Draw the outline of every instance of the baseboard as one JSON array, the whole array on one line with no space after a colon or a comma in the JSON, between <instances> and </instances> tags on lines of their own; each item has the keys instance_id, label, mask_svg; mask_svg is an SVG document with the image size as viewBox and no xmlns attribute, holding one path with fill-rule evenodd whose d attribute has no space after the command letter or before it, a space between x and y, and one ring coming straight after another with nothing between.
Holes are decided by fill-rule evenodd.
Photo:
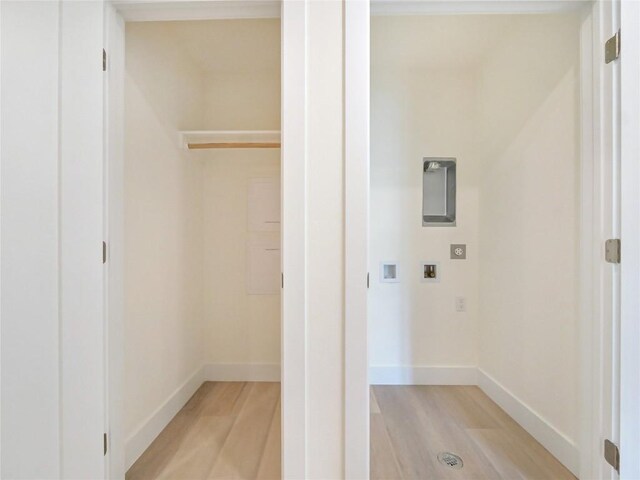
<instances>
[{"instance_id":1,"label":"baseboard","mask_svg":"<svg viewBox=\"0 0 640 480\"><path fill-rule=\"evenodd\" d=\"M566 467L575 475L579 475L579 450L573 442L551 425L545 419L484 371L474 366L433 367L429 366L371 366L369 370L369 380L371 385L477 385L497 404L561 462Z\"/></svg>"},{"instance_id":2,"label":"baseboard","mask_svg":"<svg viewBox=\"0 0 640 480\"><path fill-rule=\"evenodd\" d=\"M140 425L125 441L125 464L127 471L142 454L197 390L206 381L225 381L280 382L280 365L276 364L206 364L199 368L152 413Z\"/></svg>"},{"instance_id":3,"label":"baseboard","mask_svg":"<svg viewBox=\"0 0 640 480\"><path fill-rule=\"evenodd\" d=\"M179 387L152 413L139 426L125 441L125 465L127 471L149 446L203 383L203 368L200 367Z\"/></svg>"},{"instance_id":4,"label":"baseboard","mask_svg":"<svg viewBox=\"0 0 640 480\"><path fill-rule=\"evenodd\" d=\"M575 444L551 425L542 417L493 378L485 372L475 367L454 366L450 367L374 366L369 368L369 380L372 385L477 385L496 403L504 410L576 476L579 472L579 452ZM156 409L125 441L125 455L127 471L191 397L204 381L263 381L276 382L280 381L280 366L276 364L207 364L199 368Z\"/></svg>"},{"instance_id":5,"label":"baseboard","mask_svg":"<svg viewBox=\"0 0 640 480\"><path fill-rule=\"evenodd\" d=\"M552 454L577 477L579 473L579 450L574 443L550 424L540 415L483 370L478 369L478 385L486 394Z\"/></svg>"},{"instance_id":6,"label":"baseboard","mask_svg":"<svg viewBox=\"0 0 640 480\"><path fill-rule=\"evenodd\" d=\"M206 364L203 368L204 379L208 381L241 381L264 382L279 382L281 375L281 369L279 364Z\"/></svg>"},{"instance_id":7,"label":"baseboard","mask_svg":"<svg viewBox=\"0 0 640 480\"><path fill-rule=\"evenodd\" d=\"M369 380L371 385L477 385L477 368L473 366L371 366L369 369Z\"/></svg>"}]
</instances>

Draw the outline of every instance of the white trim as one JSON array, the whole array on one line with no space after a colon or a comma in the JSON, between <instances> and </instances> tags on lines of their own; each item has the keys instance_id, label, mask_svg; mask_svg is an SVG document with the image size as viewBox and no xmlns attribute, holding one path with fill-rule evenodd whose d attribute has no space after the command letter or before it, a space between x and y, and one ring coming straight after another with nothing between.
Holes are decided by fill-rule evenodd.
<instances>
[{"instance_id":1,"label":"white trim","mask_svg":"<svg viewBox=\"0 0 640 480\"><path fill-rule=\"evenodd\" d=\"M580 414L581 422L580 441L581 451L588 452L593 450L594 425L595 419L594 412L596 403L595 386L592 373L595 369L597 347L594 343L595 319L593 298L591 294L595 291L595 278L594 251L596 244L594 237L595 220L594 215L595 209L594 186L595 176L594 159L595 153L594 139L594 61L593 56L594 20L591 14L583 20L580 31L580 130L580 154L581 158L580 171L580 217L579 266L580 281L579 285L580 311L580 352L579 361L581 366L580 379ZM580 455L580 470L581 478L593 478L594 466L593 455Z\"/></svg>"},{"instance_id":2,"label":"white trim","mask_svg":"<svg viewBox=\"0 0 640 480\"><path fill-rule=\"evenodd\" d=\"M581 281L580 290L581 322L580 330L581 356L580 374L581 394L586 396L586 400L580 402L580 449L583 453L580 466L580 478L605 478L593 472L605 472L600 469L603 463L601 454L603 429L611 428L612 419L605 400L606 384L602 377L610 371L605 368L603 347L610 351L612 346L602 345L603 313L601 303L608 279L603 276L600 236L604 228L596 212L601 211L603 198L600 189L602 181L600 168L601 144L612 127L603 133L602 126L607 127L610 118L602 115L600 107L612 101L610 92L604 91L600 79L603 70L602 47L604 40L598 13L603 3L610 7L609 2L596 2L541 0L534 1L432 0L415 1L393 0L372 0L371 11L373 15L395 15L495 13L550 13L581 9L585 16L581 37L581 71L582 155L582 201L581 230L584 237L581 243ZM345 352L355 351L367 341L365 337L345 339ZM346 424L359 415L357 407L348 407L344 414ZM372 367L371 382L383 381L379 368L387 367ZM575 458L566 460L575 473L578 467L578 456L574 452ZM564 442L558 441L558 451L571 451ZM346 18L345 27L347 33L352 26ZM389 381L399 374L391 371ZM346 204L357 199L345 197ZM354 301L347 293L346 303ZM345 135L348 143L350 133L346 130ZM411 370L407 377L418 375ZM351 91L346 90L347 101ZM369 70L369 66L364 64L363 69ZM365 346L363 358L367 355ZM573 446L573 451L580 451Z\"/></svg>"},{"instance_id":3,"label":"white trim","mask_svg":"<svg viewBox=\"0 0 640 480\"><path fill-rule=\"evenodd\" d=\"M620 96L619 85L620 61L604 64L603 45L619 27L619 0L594 2L592 11L593 25L592 49L593 57L593 166L594 170L592 190L593 200L593 220L591 257L594 287L582 301L592 307L591 325L582 324L589 335L583 339L583 354L589 356L581 368L590 389L591 410L581 420L581 424L588 429L588 437L583 438L581 466L588 469L580 472L581 478L618 479L618 473L604 460L602 441L607 438L619 445L619 388L620 266L606 263L603 257L603 246L606 239L619 238L620 234L620 136Z\"/></svg>"},{"instance_id":4,"label":"white trim","mask_svg":"<svg viewBox=\"0 0 640 480\"><path fill-rule=\"evenodd\" d=\"M239 381L262 382L279 382L281 375L279 364L207 364L203 366L203 381Z\"/></svg>"},{"instance_id":5,"label":"white trim","mask_svg":"<svg viewBox=\"0 0 640 480\"><path fill-rule=\"evenodd\" d=\"M640 220L640 199L638 187L640 183L640 138L638 134L640 127L640 95L638 88L640 81L640 31L638 27L640 20L640 3L628 1L621 4L621 27L624 49L621 58L621 155L621 228L622 250L621 275L620 376L620 450L621 456L620 475L622 479L640 479L640 410L637 405L640 394L640 303Z\"/></svg>"},{"instance_id":6,"label":"white trim","mask_svg":"<svg viewBox=\"0 0 640 480\"><path fill-rule=\"evenodd\" d=\"M199 367L187 380L172 393L169 396L158 408L145 419L125 441L125 462L126 470L128 470L187 402L204 382L204 367Z\"/></svg>"},{"instance_id":7,"label":"white trim","mask_svg":"<svg viewBox=\"0 0 640 480\"><path fill-rule=\"evenodd\" d=\"M392 365L390 366L373 366L369 367L369 381L371 385L478 385L478 369L474 366L406 366Z\"/></svg>"},{"instance_id":8,"label":"white trim","mask_svg":"<svg viewBox=\"0 0 640 480\"><path fill-rule=\"evenodd\" d=\"M352 0L344 3L344 116L345 168L344 172L345 246L344 257L345 267L345 324L344 409L350 414L345 417L344 433L345 451L345 478L352 480L364 480L369 478L369 397L367 338L368 269L369 205L369 116L369 101L370 80L369 69L370 31L370 12L368 0Z\"/></svg>"},{"instance_id":9,"label":"white trim","mask_svg":"<svg viewBox=\"0 0 640 480\"><path fill-rule=\"evenodd\" d=\"M281 129L282 135L281 158L282 225L281 240L283 283L281 309L282 446L282 479L306 479L307 385L306 369L307 315L307 146L307 1L284 0L282 4L281 38L282 72L282 101Z\"/></svg>"},{"instance_id":10,"label":"white trim","mask_svg":"<svg viewBox=\"0 0 640 480\"><path fill-rule=\"evenodd\" d=\"M371 0L371 14L377 16L390 15L431 15L444 14L448 15L455 14L527 14L560 13L575 11L581 9L592 2L584 0L472 0Z\"/></svg>"},{"instance_id":11,"label":"white trim","mask_svg":"<svg viewBox=\"0 0 640 480\"><path fill-rule=\"evenodd\" d=\"M281 2L277 0L262 0L242 1L232 0L186 1L164 0L112 0L113 4L126 21L159 21L229 19L276 18L280 17Z\"/></svg>"},{"instance_id":12,"label":"white trim","mask_svg":"<svg viewBox=\"0 0 640 480\"><path fill-rule=\"evenodd\" d=\"M104 228L108 249L108 261L105 265L105 291L106 313L105 343L107 352L106 395L107 410L105 430L109 436L108 444L106 478L121 479L125 477L125 444L123 423L124 413L124 158L124 94L125 72L125 22L108 1L105 5L105 45L108 63L104 86L105 102L105 205Z\"/></svg>"},{"instance_id":13,"label":"white trim","mask_svg":"<svg viewBox=\"0 0 640 480\"><path fill-rule=\"evenodd\" d=\"M579 475L579 451L576 445L568 438L556 429L539 414L497 381L481 369L478 369L478 385L488 397L497 404L529 433L575 475Z\"/></svg>"},{"instance_id":14,"label":"white trim","mask_svg":"<svg viewBox=\"0 0 640 480\"><path fill-rule=\"evenodd\" d=\"M603 262L601 238L606 230L601 213L611 208L611 197L607 199L603 187L603 166L611 163L610 157L602 156L601 147L605 140L607 129L603 129L604 121L602 115L604 102L611 101L611 93L603 89L604 68L608 68L602 60L602 36L600 4L595 2L583 20L580 31L580 125L581 148L580 183L581 188L580 219L579 295L580 309L579 345L580 379L580 430L578 441L580 454L579 478L611 478L611 469L602 458L602 438L609 433L612 418L607 398L605 377L611 365L605 366L605 351L604 324L609 322L604 305L607 297L605 285L610 285L611 281L605 281L604 272L608 266Z\"/></svg>"}]
</instances>

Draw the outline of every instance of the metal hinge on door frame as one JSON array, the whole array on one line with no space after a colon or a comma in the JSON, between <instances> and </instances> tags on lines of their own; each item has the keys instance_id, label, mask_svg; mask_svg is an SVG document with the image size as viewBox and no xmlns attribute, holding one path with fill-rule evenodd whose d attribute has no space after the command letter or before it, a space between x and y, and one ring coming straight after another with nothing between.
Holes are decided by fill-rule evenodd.
<instances>
[{"instance_id":1,"label":"metal hinge on door frame","mask_svg":"<svg viewBox=\"0 0 640 480\"><path fill-rule=\"evenodd\" d=\"M605 438L604 443L604 457L607 462L619 473L620 461L620 453L617 445Z\"/></svg>"},{"instance_id":2,"label":"metal hinge on door frame","mask_svg":"<svg viewBox=\"0 0 640 480\"><path fill-rule=\"evenodd\" d=\"M103 72L107 70L107 53L105 49L103 49L102 54L102 70Z\"/></svg>"},{"instance_id":3,"label":"metal hinge on door frame","mask_svg":"<svg viewBox=\"0 0 640 480\"><path fill-rule=\"evenodd\" d=\"M605 63L608 64L615 60L619 58L620 53L621 41L621 32L619 29L605 44Z\"/></svg>"},{"instance_id":4,"label":"metal hinge on door frame","mask_svg":"<svg viewBox=\"0 0 640 480\"><path fill-rule=\"evenodd\" d=\"M106 456L108 449L108 437L107 433L104 433L103 436L103 455Z\"/></svg>"},{"instance_id":5,"label":"metal hinge on door frame","mask_svg":"<svg viewBox=\"0 0 640 480\"><path fill-rule=\"evenodd\" d=\"M605 259L608 263L617 264L621 262L621 239L608 239L605 243Z\"/></svg>"},{"instance_id":6,"label":"metal hinge on door frame","mask_svg":"<svg viewBox=\"0 0 640 480\"><path fill-rule=\"evenodd\" d=\"M105 264L107 260L107 245L105 241L103 241L102 244L102 258L103 264Z\"/></svg>"}]
</instances>

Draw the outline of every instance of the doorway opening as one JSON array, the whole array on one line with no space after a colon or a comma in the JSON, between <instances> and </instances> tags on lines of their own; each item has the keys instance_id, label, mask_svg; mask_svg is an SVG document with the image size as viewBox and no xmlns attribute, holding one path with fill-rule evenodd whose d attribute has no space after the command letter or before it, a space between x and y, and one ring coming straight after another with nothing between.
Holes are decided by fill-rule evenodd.
<instances>
[{"instance_id":1,"label":"doorway opening","mask_svg":"<svg viewBox=\"0 0 640 480\"><path fill-rule=\"evenodd\" d=\"M370 176L370 235L368 312L370 401L370 478L448 478L450 468L460 468L473 478L572 478L580 472L581 414L581 254L582 212L581 101L583 12L575 11L540 15L379 15L371 17ZM392 281L374 272L385 272L390 264L400 274Z\"/></svg>"},{"instance_id":2,"label":"doorway opening","mask_svg":"<svg viewBox=\"0 0 640 480\"><path fill-rule=\"evenodd\" d=\"M121 433L126 478L281 478L280 358L281 322L281 60L280 21L277 17L221 20L127 22L124 28L124 150L122 170L122 345Z\"/></svg>"}]
</instances>

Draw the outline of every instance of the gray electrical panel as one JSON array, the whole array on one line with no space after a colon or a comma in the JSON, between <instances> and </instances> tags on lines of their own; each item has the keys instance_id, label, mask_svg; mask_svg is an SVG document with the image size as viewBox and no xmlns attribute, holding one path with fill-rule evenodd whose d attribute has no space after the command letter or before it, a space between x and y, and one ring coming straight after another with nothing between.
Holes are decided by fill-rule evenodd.
<instances>
[{"instance_id":1,"label":"gray electrical panel","mask_svg":"<svg viewBox=\"0 0 640 480\"><path fill-rule=\"evenodd\" d=\"M425 157L423 160L423 188L422 221L423 226L456 226L456 158Z\"/></svg>"}]
</instances>

